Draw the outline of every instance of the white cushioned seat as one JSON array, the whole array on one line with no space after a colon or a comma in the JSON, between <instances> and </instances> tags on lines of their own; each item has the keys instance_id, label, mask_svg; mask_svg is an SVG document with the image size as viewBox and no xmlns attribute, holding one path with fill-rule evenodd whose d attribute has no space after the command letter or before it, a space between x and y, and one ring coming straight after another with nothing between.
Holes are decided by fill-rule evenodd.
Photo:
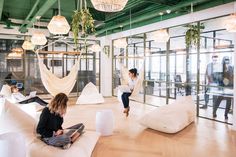
<instances>
[{"instance_id":1,"label":"white cushioned seat","mask_svg":"<svg viewBox=\"0 0 236 157\"><path fill-rule=\"evenodd\" d=\"M89 82L84 88L81 93L81 94L77 100L76 104L95 104L104 103L104 99L103 97L99 92L97 88L93 83Z\"/></svg>"},{"instance_id":2,"label":"white cushioned seat","mask_svg":"<svg viewBox=\"0 0 236 157\"><path fill-rule=\"evenodd\" d=\"M0 94L5 96L7 98L11 98L11 87L9 85L5 84L4 86L3 84Z\"/></svg>"},{"instance_id":3,"label":"white cushioned seat","mask_svg":"<svg viewBox=\"0 0 236 157\"><path fill-rule=\"evenodd\" d=\"M193 101L191 96L185 96L187 97L182 97L177 100L173 103L172 104L163 106L156 109L145 115L139 120L140 124L141 124L149 128L159 131L167 133L175 133L181 130L187 126L195 120L196 114L196 110L194 101Z\"/></svg>"},{"instance_id":4,"label":"white cushioned seat","mask_svg":"<svg viewBox=\"0 0 236 157\"><path fill-rule=\"evenodd\" d=\"M94 132L96 131L87 131L75 142L73 144L70 149L64 150L51 146L47 145L39 139L36 136L35 131L35 127L37 123L35 119L26 113L22 110L16 105L10 103L10 102L6 101L4 106L3 111L0 117L0 133L3 133L15 131L23 135L24 138L26 142L27 154L28 157L53 157L51 156L60 157L78 157L76 156L83 157L90 157L98 139L100 135L101 134Z\"/></svg>"},{"instance_id":5,"label":"white cushioned seat","mask_svg":"<svg viewBox=\"0 0 236 157\"><path fill-rule=\"evenodd\" d=\"M19 133L15 132L8 132L10 133L5 133L0 135L0 151L1 157L26 157L26 151L25 140L23 136Z\"/></svg>"}]
</instances>

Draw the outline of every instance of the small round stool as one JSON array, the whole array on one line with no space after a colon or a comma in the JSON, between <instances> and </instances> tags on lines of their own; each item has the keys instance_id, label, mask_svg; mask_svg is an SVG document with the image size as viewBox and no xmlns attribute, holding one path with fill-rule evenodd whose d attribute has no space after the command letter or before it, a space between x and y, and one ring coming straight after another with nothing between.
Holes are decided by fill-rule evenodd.
<instances>
[{"instance_id":1,"label":"small round stool","mask_svg":"<svg viewBox=\"0 0 236 157\"><path fill-rule=\"evenodd\" d=\"M96 115L96 131L102 134L100 135L102 136L108 136L113 134L114 122L114 118L112 110L108 109L104 110L102 110L97 112Z\"/></svg>"},{"instance_id":2,"label":"small round stool","mask_svg":"<svg viewBox=\"0 0 236 157\"><path fill-rule=\"evenodd\" d=\"M0 151L1 157L26 157L26 148L25 141L22 135L18 133L11 132L9 133L1 134L0 137Z\"/></svg>"}]
</instances>

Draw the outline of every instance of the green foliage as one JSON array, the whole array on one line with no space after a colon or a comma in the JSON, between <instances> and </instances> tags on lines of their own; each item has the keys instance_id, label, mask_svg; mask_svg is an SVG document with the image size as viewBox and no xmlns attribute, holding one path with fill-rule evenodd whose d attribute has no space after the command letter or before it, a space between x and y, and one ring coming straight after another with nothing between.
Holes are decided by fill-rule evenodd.
<instances>
[{"instance_id":1,"label":"green foliage","mask_svg":"<svg viewBox=\"0 0 236 157\"><path fill-rule=\"evenodd\" d=\"M94 20L88 9L84 8L84 9L74 11L74 13L72 17L72 29L74 37L74 41L77 46L78 38L78 34L81 30L82 35L86 36L88 34L95 32Z\"/></svg>"},{"instance_id":2,"label":"green foliage","mask_svg":"<svg viewBox=\"0 0 236 157\"><path fill-rule=\"evenodd\" d=\"M191 45L197 46L198 40L200 40L200 33L201 29L204 29L204 27L201 23L200 28L199 30L197 25L188 25L187 27L189 28L186 33L185 36L186 47L188 47L193 46Z\"/></svg>"}]
</instances>

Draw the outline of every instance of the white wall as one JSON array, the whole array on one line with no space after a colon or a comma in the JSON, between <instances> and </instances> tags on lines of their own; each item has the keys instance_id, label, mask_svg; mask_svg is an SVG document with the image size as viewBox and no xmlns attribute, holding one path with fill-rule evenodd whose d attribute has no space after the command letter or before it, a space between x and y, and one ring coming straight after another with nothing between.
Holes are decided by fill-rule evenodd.
<instances>
[{"instance_id":1,"label":"white wall","mask_svg":"<svg viewBox=\"0 0 236 157\"><path fill-rule=\"evenodd\" d=\"M235 130L236 132L236 100L235 102L236 98L236 73L235 64L234 67L234 102L233 106L234 104L233 109L233 128L232 126L233 130ZM235 47L236 43L236 33L234 33L234 59L236 62L236 45Z\"/></svg>"},{"instance_id":2,"label":"white wall","mask_svg":"<svg viewBox=\"0 0 236 157\"><path fill-rule=\"evenodd\" d=\"M109 58L103 51L101 54L101 69L100 73L101 77L101 92L103 95L104 96L112 96L112 40L106 37L104 37L100 38L100 40L102 49L105 45L109 45L110 47L110 53Z\"/></svg>"}]
</instances>

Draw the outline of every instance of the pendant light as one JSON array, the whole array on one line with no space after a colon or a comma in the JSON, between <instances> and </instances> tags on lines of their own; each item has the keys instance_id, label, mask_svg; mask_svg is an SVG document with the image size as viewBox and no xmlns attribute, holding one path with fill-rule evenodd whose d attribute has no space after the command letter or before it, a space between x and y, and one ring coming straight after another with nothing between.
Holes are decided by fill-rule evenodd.
<instances>
[{"instance_id":1,"label":"pendant light","mask_svg":"<svg viewBox=\"0 0 236 157\"><path fill-rule=\"evenodd\" d=\"M150 38L148 39L154 40L156 42L161 42L159 43L167 42L168 42L168 41L170 37L168 31L167 33L167 29L162 29L155 31L150 34ZM161 20L162 22L162 17L163 13L162 12L158 14L161 16Z\"/></svg>"},{"instance_id":2,"label":"pendant light","mask_svg":"<svg viewBox=\"0 0 236 157\"><path fill-rule=\"evenodd\" d=\"M155 41L156 42L168 42L169 38L170 38L168 33L166 29L161 29L156 31L155 31L151 33L151 39Z\"/></svg>"},{"instance_id":3,"label":"pendant light","mask_svg":"<svg viewBox=\"0 0 236 157\"><path fill-rule=\"evenodd\" d=\"M17 48L13 48L9 54L8 53L8 58L14 59L21 58L23 53L23 49L18 47Z\"/></svg>"},{"instance_id":4,"label":"pendant light","mask_svg":"<svg viewBox=\"0 0 236 157\"><path fill-rule=\"evenodd\" d=\"M91 0L92 3L95 9L100 11L107 12L117 12L123 10L128 1L129 0Z\"/></svg>"},{"instance_id":5,"label":"pendant light","mask_svg":"<svg viewBox=\"0 0 236 157\"><path fill-rule=\"evenodd\" d=\"M229 32L236 32L236 13L235 13L231 15L226 19L225 24L226 30Z\"/></svg>"},{"instance_id":6,"label":"pendant light","mask_svg":"<svg viewBox=\"0 0 236 157\"><path fill-rule=\"evenodd\" d=\"M93 44L90 48L89 46L89 50L93 52L100 52L101 50L101 46L98 44Z\"/></svg>"},{"instance_id":7,"label":"pendant light","mask_svg":"<svg viewBox=\"0 0 236 157\"><path fill-rule=\"evenodd\" d=\"M127 43L126 38L122 38L114 40L114 47L119 48L126 48L128 44Z\"/></svg>"},{"instance_id":8,"label":"pendant light","mask_svg":"<svg viewBox=\"0 0 236 157\"><path fill-rule=\"evenodd\" d=\"M234 13L227 17L227 19L225 21L225 27L228 32L236 32L236 4L235 2L233 6L234 8Z\"/></svg>"},{"instance_id":9,"label":"pendant light","mask_svg":"<svg viewBox=\"0 0 236 157\"><path fill-rule=\"evenodd\" d=\"M35 44L34 46L30 40L30 37L26 37L24 42L22 46L23 49L26 50L33 50L35 46Z\"/></svg>"},{"instance_id":10,"label":"pendant light","mask_svg":"<svg viewBox=\"0 0 236 157\"><path fill-rule=\"evenodd\" d=\"M53 17L49 23L47 27L49 30L49 32L55 35L58 34L67 34L69 32L70 28L70 26L67 21L65 17L63 16L61 16L60 5L60 0L58 0L58 5L59 15L53 16Z\"/></svg>"},{"instance_id":11,"label":"pendant light","mask_svg":"<svg viewBox=\"0 0 236 157\"><path fill-rule=\"evenodd\" d=\"M40 28L40 26L39 26L39 30L37 31L34 32L31 39L32 44L37 45L45 45L47 42L46 36L40 31L39 32ZM41 19L40 18L40 16L36 17L37 20Z\"/></svg>"}]
</instances>

